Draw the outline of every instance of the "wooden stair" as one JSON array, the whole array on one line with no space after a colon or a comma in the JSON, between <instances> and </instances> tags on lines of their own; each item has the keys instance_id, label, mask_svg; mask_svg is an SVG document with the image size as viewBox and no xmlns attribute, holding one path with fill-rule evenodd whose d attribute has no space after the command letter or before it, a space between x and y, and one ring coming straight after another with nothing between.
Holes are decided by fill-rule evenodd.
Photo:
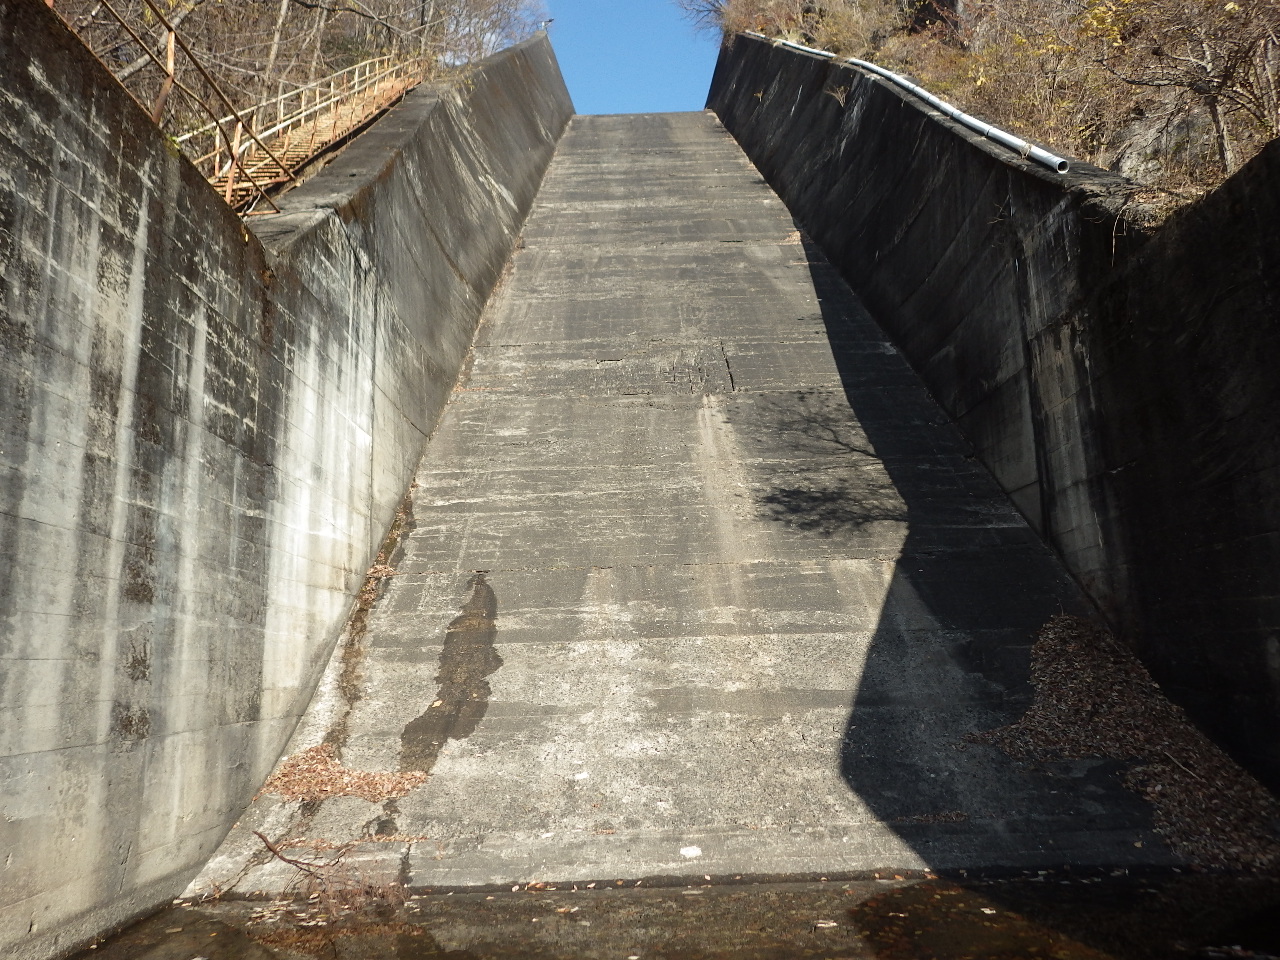
<instances>
[{"instance_id":1,"label":"wooden stair","mask_svg":"<svg viewBox=\"0 0 1280 960\"><path fill-rule=\"evenodd\" d=\"M294 172L393 104L419 81L407 77L392 77L371 86L349 99L266 142L275 160L255 145L243 155L243 169L233 169L211 179L212 184L234 209L244 210L260 197L260 189L269 191L289 182Z\"/></svg>"}]
</instances>

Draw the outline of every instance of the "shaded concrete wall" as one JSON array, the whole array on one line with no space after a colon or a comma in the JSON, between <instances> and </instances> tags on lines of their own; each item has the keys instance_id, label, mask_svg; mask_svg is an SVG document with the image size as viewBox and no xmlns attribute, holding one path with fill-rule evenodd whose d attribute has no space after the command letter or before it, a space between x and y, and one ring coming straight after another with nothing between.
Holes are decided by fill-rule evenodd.
<instances>
[{"instance_id":1,"label":"shaded concrete wall","mask_svg":"<svg viewBox=\"0 0 1280 960\"><path fill-rule=\"evenodd\" d=\"M1025 516L1057 550L1103 612L1129 638L1170 693L1210 732L1275 787L1280 785L1280 496L1275 470L1280 453L1280 387L1273 369L1280 329L1280 204L1277 142L1214 195L1168 222L1151 241L1121 215L1132 184L1083 163L1064 176L1031 164L957 126L890 85L849 66L740 36L721 53L708 103L897 343Z\"/></svg>"},{"instance_id":2,"label":"shaded concrete wall","mask_svg":"<svg viewBox=\"0 0 1280 960\"><path fill-rule=\"evenodd\" d=\"M463 360L484 302L499 276L572 108L545 36L485 62L455 91L415 91L316 177L287 196L284 215L253 219L247 230L104 70L39 2L0 0L0 377L0 852L0 955L44 958L179 893L229 829L275 761L312 690Z\"/></svg>"}]
</instances>

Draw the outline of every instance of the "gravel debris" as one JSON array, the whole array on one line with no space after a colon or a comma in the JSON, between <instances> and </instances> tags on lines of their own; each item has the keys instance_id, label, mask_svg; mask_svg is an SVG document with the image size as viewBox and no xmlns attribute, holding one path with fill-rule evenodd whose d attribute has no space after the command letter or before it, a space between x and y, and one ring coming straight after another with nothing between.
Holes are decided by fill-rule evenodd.
<instances>
[{"instance_id":1,"label":"gravel debris","mask_svg":"<svg viewBox=\"0 0 1280 960\"><path fill-rule=\"evenodd\" d=\"M357 797L373 803L402 798L428 779L425 772L381 773L346 768L337 761L333 747L328 744L321 744L304 750L288 758L264 784L261 793L274 793L288 800L313 801L339 796Z\"/></svg>"},{"instance_id":2,"label":"gravel debris","mask_svg":"<svg viewBox=\"0 0 1280 960\"><path fill-rule=\"evenodd\" d=\"M1261 870L1280 868L1280 801L1189 722L1183 710L1168 700L1142 664L1105 629L1078 617L1056 616L1042 628L1032 649L1031 679L1036 691L1032 706L1016 724L968 737L973 742L993 744L1016 759L1026 761L1102 758L1134 762L1123 774L1124 784L1154 804L1155 829L1188 864L1207 868Z\"/></svg>"}]
</instances>

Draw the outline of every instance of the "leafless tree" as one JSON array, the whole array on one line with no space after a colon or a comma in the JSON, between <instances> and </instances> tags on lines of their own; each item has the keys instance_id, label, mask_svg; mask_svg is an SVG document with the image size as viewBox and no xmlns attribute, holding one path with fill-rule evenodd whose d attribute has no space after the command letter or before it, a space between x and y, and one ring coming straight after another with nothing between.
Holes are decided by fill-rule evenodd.
<instances>
[{"instance_id":1,"label":"leafless tree","mask_svg":"<svg viewBox=\"0 0 1280 960\"><path fill-rule=\"evenodd\" d=\"M1280 39L1280 0L1105 0L1090 0L1084 18L1085 30L1101 42L1096 61L1121 82L1132 86L1173 91L1190 106L1201 105L1211 120L1222 167L1230 175L1241 163L1240 147L1252 141L1267 141L1280 133Z\"/></svg>"},{"instance_id":2,"label":"leafless tree","mask_svg":"<svg viewBox=\"0 0 1280 960\"><path fill-rule=\"evenodd\" d=\"M963 0L674 0L695 23L731 33L747 29L806 42L843 54L871 59L910 75L972 112L1085 159L1115 167L1164 189L1173 188L1190 196L1212 187L1280 133L1280 0Z\"/></svg>"},{"instance_id":3,"label":"leafless tree","mask_svg":"<svg viewBox=\"0 0 1280 960\"><path fill-rule=\"evenodd\" d=\"M233 3L202 0L152 0L226 94L240 107L250 107L279 93L375 56L420 57L436 73L472 61L531 34L542 15L540 0L239 0ZM144 104L154 99L164 80L166 32L147 0L55 0L55 9ZM179 83L202 96L208 95L207 82L186 63L177 63Z\"/></svg>"}]
</instances>

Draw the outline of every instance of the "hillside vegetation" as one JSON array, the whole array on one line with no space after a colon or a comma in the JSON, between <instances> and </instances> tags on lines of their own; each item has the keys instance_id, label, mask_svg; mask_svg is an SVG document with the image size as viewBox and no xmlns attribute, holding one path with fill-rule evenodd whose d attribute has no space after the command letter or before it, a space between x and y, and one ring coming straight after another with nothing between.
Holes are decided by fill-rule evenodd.
<instances>
[{"instance_id":1,"label":"hillside vegetation","mask_svg":"<svg viewBox=\"0 0 1280 960\"><path fill-rule=\"evenodd\" d=\"M676 0L694 19L731 34L748 29L868 60L903 73L962 108L1021 135L1148 184L1172 202L1189 199L1216 185L1280 133L1280 0L821 0Z\"/></svg>"},{"instance_id":2,"label":"hillside vegetation","mask_svg":"<svg viewBox=\"0 0 1280 960\"><path fill-rule=\"evenodd\" d=\"M167 34L157 15L158 11L176 30L208 75L202 74L188 58L179 55L175 62L178 91L191 91L195 97L170 97L165 116L166 128L180 130L208 119L194 102L197 98L225 113L209 79L241 110L363 61L384 55L421 60L429 77L481 58L531 34L544 14L538 0L53 0L54 9L141 102L151 105L164 89Z\"/></svg>"}]
</instances>

